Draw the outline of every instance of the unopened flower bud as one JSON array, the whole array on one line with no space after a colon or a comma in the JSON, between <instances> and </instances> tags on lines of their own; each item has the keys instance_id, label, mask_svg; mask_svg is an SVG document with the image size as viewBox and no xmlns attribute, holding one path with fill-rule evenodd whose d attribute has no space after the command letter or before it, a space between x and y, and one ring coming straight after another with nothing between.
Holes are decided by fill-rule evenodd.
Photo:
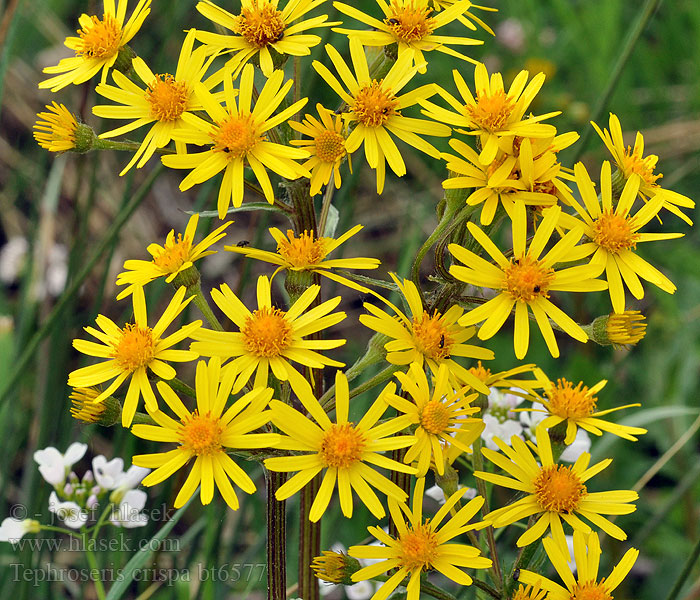
<instances>
[{"instance_id":1,"label":"unopened flower bud","mask_svg":"<svg viewBox=\"0 0 700 600\"><path fill-rule=\"evenodd\" d=\"M360 565L357 560L341 552L323 551L321 556L315 557L312 562L311 567L314 571L316 577L322 580L334 583L346 585L353 585L352 574L360 569Z\"/></svg>"},{"instance_id":2,"label":"unopened flower bud","mask_svg":"<svg viewBox=\"0 0 700 600\"><path fill-rule=\"evenodd\" d=\"M635 345L644 338L646 329L646 318L640 311L630 310L622 313L613 313L596 318L586 329L591 339L596 342L602 345L627 346Z\"/></svg>"},{"instance_id":3,"label":"unopened flower bud","mask_svg":"<svg viewBox=\"0 0 700 600\"><path fill-rule=\"evenodd\" d=\"M110 396L99 402L93 400L98 397L101 392L98 388L74 388L69 397L73 403L70 412L73 417L86 423L96 423L108 427L112 426L120 421L122 408L120 402L115 398Z\"/></svg>"}]
</instances>

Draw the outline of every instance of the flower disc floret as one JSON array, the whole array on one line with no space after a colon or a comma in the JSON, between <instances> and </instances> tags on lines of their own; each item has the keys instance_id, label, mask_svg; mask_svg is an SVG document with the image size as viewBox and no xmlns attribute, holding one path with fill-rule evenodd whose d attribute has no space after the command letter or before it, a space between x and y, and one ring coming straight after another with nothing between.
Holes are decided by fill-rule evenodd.
<instances>
[{"instance_id":1,"label":"flower disc floret","mask_svg":"<svg viewBox=\"0 0 700 600\"><path fill-rule=\"evenodd\" d=\"M558 379L556 385L551 388L547 393L550 412L563 418L581 418L589 416L596 411L596 396L589 392L589 388L580 382L574 387L571 382L564 379Z\"/></svg>"},{"instance_id":2,"label":"flower disc floret","mask_svg":"<svg viewBox=\"0 0 700 600\"><path fill-rule=\"evenodd\" d=\"M190 91L186 82L178 82L171 74L158 74L154 80L148 87L145 94L151 110L152 117L159 121L176 121L186 111L190 96Z\"/></svg>"},{"instance_id":3,"label":"flower disc floret","mask_svg":"<svg viewBox=\"0 0 700 600\"><path fill-rule=\"evenodd\" d=\"M318 264L326 258L327 252L325 238L320 238L314 239L313 232L305 231L297 238L292 230L287 230L287 238L280 238L278 244L278 253L283 258L291 265L296 268L305 268Z\"/></svg>"},{"instance_id":4,"label":"flower disc floret","mask_svg":"<svg viewBox=\"0 0 700 600\"><path fill-rule=\"evenodd\" d=\"M512 259L510 263L504 270L504 288L515 300L527 302L531 302L539 297L547 298L549 286L554 279L554 269L545 267L540 260L534 259L530 256L524 256L518 259Z\"/></svg>"},{"instance_id":5,"label":"flower disc floret","mask_svg":"<svg viewBox=\"0 0 700 600\"><path fill-rule=\"evenodd\" d=\"M221 123L211 136L215 144L214 149L227 153L231 158L238 159L245 156L254 149L259 142L263 140L263 136L259 135L255 122L252 115L242 115L240 116L233 116Z\"/></svg>"},{"instance_id":6,"label":"flower disc floret","mask_svg":"<svg viewBox=\"0 0 700 600\"><path fill-rule=\"evenodd\" d=\"M90 23L85 25L77 32L81 40L81 42L75 51L77 55L89 58L103 58L110 57L118 51L121 45L122 31L120 24L112 15L107 13L101 20L96 16L89 16Z\"/></svg>"},{"instance_id":7,"label":"flower disc floret","mask_svg":"<svg viewBox=\"0 0 700 600\"><path fill-rule=\"evenodd\" d=\"M435 399L429 402L424 406L420 414L420 425L429 433L435 435L445 433L447 428L450 424L452 416L451 412L448 407L440 400Z\"/></svg>"},{"instance_id":8,"label":"flower disc floret","mask_svg":"<svg viewBox=\"0 0 700 600\"><path fill-rule=\"evenodd\" d=\"M362 87L357 93L355 97L352 109L358 121L363 125L367 127L378 127L382 125L392 116L396 113L396 107L398 103L396 96L383 89L381 84L374 79L372 82Z\"/></svg>"},{"instance_id":9,"label":"flower disc floret","mask_svg":"<svg viewBox=\"0 0 700 600\"><path fill-rule=\"evenodd\" d=\"M599 218L593 223L594 234L593 241L598 245L613 253L617 253L623 250L635 249L639 234L634 232L630 219L625 215L617 214L611 209L603 212Z\"/></svg>"},{"instance_id":10,"label":"flower disc floret","mask_svg":"<svg viewBox=\"0 0 700 600\"><path fill-rule=\"evenodd\" d=\"M501 130L507 125L510 117L515 107L514 101L506 94L504 90L500 89L491 94L486 90L481 90L477 92L476 104L467 104L464 109L467 114L480 129L493 132Z\"/></svg>"},{"instance_id":11,"label":"flower disc floret","mask_svg":"<svg viewBox=\"0 0 700 600\"><path fill-rule=\"evenodd\" d=\"M319 458L326 467L339 468L348 468L360 461L366 444L365 438L361 431L357 430L352 423L342 423L340 424L333 424L324 434L320 445L319 454Z\"/></svg>"},{"instance_id":12,"label":"flower disc floret","mask_svg":"<svg viewBox=\"0 0 700 600\"><path fill-rule=\"evenodd\" d=\"M421 317L414 317L412 327L413 335L417 349L430 359L439 361L450 356L450 351L453 345L453 341L450 334L441 321L442 315L436 310L431 317L425 310Z\"/></svg>"},{"instance_id":13,"label":"flower disc floret","mask_svg":"<svg viewBox=\"0 0 700 600\"><path fill-rule=\"evenodd\" d=\"M164 248L153 256L153 263L162 270L171 273L177 273L180 267L186 262L190 260L190 255L192 247L192 238L183 237L182 233L178 233L176 239L174 236L167 239L165 243Z\"/></svg>"},{"instance_id":14,"label":"flower disc floret","mask_svg":"<svg viewBox=\"0 0 700 600\"><path fill-rule=\"evenodd\" d=\"M587 494L587 489L577 474L573 472L571 466L561 465L549 465L543 467L533 482L535 498L542 510L560 513L568 513L578 510L581 501Z\"/></svg>"},{"instance_id":15,"label":"flower disc floret","mask_svg":"<svg viewBox=\"0 0 700 600\"><path fill-rule=\"evenodd\" d=\"M316 155L319 160L327 162L334 162L345 156L346 152L345 145L345 138L340 134L335 131L324 130L319 133L315 139L315 143Z\"/></svg>"},{"instance_id":16,"label":"flower disc floret","mask_svg":"<svg viewBox=\"0 0 700 600\"><path fill-rule=\"evenodd\" d=\"M257 48L262 48L281 39L283 36L286 25L282 17L282 12L278 10L271 4L255 4L247 8L243 8L238 19L238 23L237 32L245 38L248 43Z\"/></svg>"},{"instance_id":17,"label":"flower disc floret","mask_svg":"<svg viewBox=\"0 0 700 600\"><path fill-rule=\"evenodd\" d=\"M435 19L430 17L433 10L427 7L418 7L411 4L402 6L395 0L393 0L390 7L390 17L384 19L384 23L389 27L389 29L397 39L407 44L420 40L433 33L435 26Z\"/></svg>"},{"instance_id":18,"label":"flower disc floret","mask_svg":"<svg viewBox=\"0 0 700 600\"><path fill-rule=\"evenodd\" d=\"M155 345L151 328L147 327L141 327L136 324L126 324L122 330L122 334L116 343L111 357L116 359L120 367L126 371L134 371L141 367L149 364L153 360L155 353Z\"/></svg>"},{"instance_id":19,"label":"flower disc floret","mask_svg":"<svg viewBox=\"0 0 700 600\"><path fill-rule=\"evenodd\" d=\"M612 600L613 596L609 594L602 582L600 584L592 581L581 583L577 583L571 591L571 600Z\"/></svg>"},{"instance_id":20,"label":"flower disc floret","mask_svg":"<svg viewBox=\"0 0 700 600\"><path fill-rule=\"evenodd\" d=\"M241 330L244 338L244 343L247 350L258 357L268 357L278 356L288 348L292 339L292 327L285 318L285 312L277 308L271 307L262 307L252 313Z\"/></svg>"},{"instance_id":21,"label":"flower disc floret","mask_svg":"<svg viewBox=\"0 0 700 600\"><path fill-rule=\"evenodd\" d=\"M408 528L406 532L400 536L399 542L400 544L402 565L410 571L419 570L426 570L430 568L437 557L439 544L436 534L428 524L423 524L412 528Z\"/></svg>"},{"instance_id":22,"label":"flower disc floret","mask_svg":"<svg viewBox=\"0 0 700 600\"><path fill-rule=\"evenodd\" d=\"M196 456L214 454L221 451L222 447L221 438L223 431L221 424L220 418L212 418L209 413L202 415L196 410L189 416L183 420L182 430L180 432L182 447Z\"/></svg>"}]
</instances>

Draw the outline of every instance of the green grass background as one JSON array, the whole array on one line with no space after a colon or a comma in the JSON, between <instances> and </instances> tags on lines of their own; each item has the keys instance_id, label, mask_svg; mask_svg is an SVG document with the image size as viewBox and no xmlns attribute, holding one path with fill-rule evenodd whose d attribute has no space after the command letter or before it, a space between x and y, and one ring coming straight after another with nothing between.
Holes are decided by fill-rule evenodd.
<instances>
[{"instance_id":1,"label":"green grass background","mask_svg":"<svg viewBox=\"0 0 700 600\"><path fill-rule=\"evenodd\" d=\"M25 236L31 249L19 282L0 288L0 335L0 383L13 376L20 356L49 315L57 299L37 299L32 290L43 277L49 248L59 242L69 249L68 281L75 278L91 251L156 163L118 179L124 154L54 155L38 147L30 134L36 113L52 100L62 102L100 130L105 130L89 112L97 97L89 86L71 87L54 95L37 89L42 67L57 62L64 36L72 34L80 12L96 13L99 3L70 0L0 1L3 37L0 54L0 245L13 236ZM32 460L33 451L51 444L63 451L73 440L89 443L88 454L129 457L150 447L119 428L107 430L77 424L68 414L67 372L85 363L72 351L71 340L101 312L122 321L129 317L129 303L115 303L114 277L126 258L144 258L146 245L187 221L183 210L212 209L217 188L205 184L183 195L176 189L181 175L169 173L158 180L142 204L63 311L0 406L0 520L18 503L48 519L48 490ZM639 402L642 408L622 414L622 422L647 426L650 432L636 445L608 437L593 441L594 458L614 457L613 465L596 481L597 489L628 489L695 423L700 411L700 281L698 232L669 215L663 229L687 233L682 240L648 245L643 255L664 270L679 288L673 297L646 285L647 297L640 304L650 321L646 340L630 352L562 343L562 360L553 361L536 334L528 356L552 375L593 383L604 377L610 381L601 396L602 407ZM506 21L522 31L522 43L514 49L480 31L485 43L471 54L503 72L507 82L523 67L551 73L532 110L537 113L560 109L563 114L554 121L559 131L583 131L643 3L620 0L507 0L489 3L500 9L483 17L495 30ZM606 123L608 110L617 113L627 134L643 131L648 153L658 154L664 185L696 199L700 183L700 4L693 0L664 1L640 38L598 123ZM259 581L264 555L264 491L257 494L243 499L240 511L230 512L219 498L204 510L195 501L170 534L171 546L156 553L147 565L189 570L192 580L169 585L136 581L122 597L197 599L264 597L264 579ZM631 537L625 544L606 539L603 575L631 543L642 551L637 565L615 598L664 599L700 535L698 435L693 434L642 491L637 512L619 521ZM366 226L362 241L349 244L347 255L380 256L384 270L407 274L415 252L436 223L434 207L440 196L441 165L406 147L409 175L401 181L388 174L385 194L377 200L372 173L358 167L336 196L341 231L359 222ZM19 551L4 543L0 547L0 592L4 598L95 598L89 584L22 581L22 569L41 569L47 565L84 567L81 557L64 550ZM154 1L151 15L132 45L156 71L170 72L186 27L211 28L189 2ZM369 516L360 506L356 520L346 521L335 507L324 522L324 549L337 540L347 545L360 542ZM253 245L269 244L265 227L287 225L264 213L239 214L226 242L248 240ZM251 279L251 265L222 255L204 271L210 286L223 279L242 291ZM356 324L360 302L347 300L350 317L338 332L349 339L343 358L350 363L365 344L368 333ZM181 481L174 478L148 492L151 510L170 506ZM452 93L450 70L458 66L469 82L473 67L438 57L429 67ZM496 351L496 369L513 366L512 338L506 330L488 345ZM594 135L580 157L595 171L607 155ZM101 567L123 568L132 553L126 549L98 553ZM570 305L582 323L607 310L605 301ZM165 521L155 518L147 527L125 534L130 548L154 535ZM304 71L304 86L329 102L335 101L311 69ZM694 568L678 598L700 597L700 570ZM147 289L149 307L167 302L168 290L156 284ZM296 501L289 502L289 539L296 538ZM289 581L295 582L295 543L289 543ZM355 5L375 12L371 0L361 0ZM251 463L245 467L259 479L261 468ZM75 469L80 474L89 467L87 457ZM460 597L473 598L476 590L466 589Z\"/></svg>"}]
</instances>

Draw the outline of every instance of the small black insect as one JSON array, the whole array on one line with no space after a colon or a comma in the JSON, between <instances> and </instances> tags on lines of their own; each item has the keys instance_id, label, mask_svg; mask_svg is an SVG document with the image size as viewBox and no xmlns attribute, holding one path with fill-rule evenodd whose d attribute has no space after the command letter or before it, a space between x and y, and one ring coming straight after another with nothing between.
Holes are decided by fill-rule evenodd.
<instances>
[{"instance_id":1,"label":"small black insect","mask_svg":"<svg viewBox=\"0 0 700 600\"><path fill-rule=\"evenodd\" d=\"M534 288L534 293L538 293L542 290L541 289L539 285L535 285Z\"/></svg>"},{"instance_id":2,"label":"small black insect","mask_svg":"<svg viewBox=\"0 0 700 600\"><path fill-rule=\"evenodd\" d=\"M237 243L237 247L245 247L249 245L250 243L250 242L246 240L242 240Z\"/></svg>"},{"instance_id":3,"label":"small black insect","mask_svg":"<svg viewBox=\"0 0 700 600\"><path fill-rule=\"evenodd\" d=\"M515 265L519 265L520 263L520 259L514 259L513 262Z\"/></svg>"},{"instance_id":4,"label":"small black insect","mask_svg":"<svg viewBox=\"0 0 700 600\"><path fill-rule=\"evenodd\" d=\"M397 25L400 23L398 19L394 18L390 18L386 20L389 25Z\"/></svg>"},{"instance_id":5,"label":"small black insect","mask_svg":"<svg viewBox=\"0 0 700 600\"><path fill-rule=\"evenodd\" d=\"M445 341L445 337L444 334L441 334L438 346L440 349L444 348Z\"/></svg>"},{"instance_id":6,"label":"small black insect","mask_svg":"<svg viewBox=\"0 0 700 600\"><path fill-rule=\"evenodd\" d=\"M514 581L518 581L520 576L520 569L518 568L513 571L513 573L512 577Z\"/></svg>"}]
</instances>

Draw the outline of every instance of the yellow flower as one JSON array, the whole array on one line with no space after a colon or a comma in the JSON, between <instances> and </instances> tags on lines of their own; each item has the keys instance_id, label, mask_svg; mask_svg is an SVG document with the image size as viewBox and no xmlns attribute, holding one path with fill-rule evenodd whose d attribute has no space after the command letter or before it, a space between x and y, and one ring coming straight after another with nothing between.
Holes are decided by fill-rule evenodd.
<instances>
[{"instance_id":1,"label":"yellow flower","mask_svg":"<svg viewBox=\"0 0 700 600\"><path fill-rule=\"evenodd\" d=\"M146 85L145 89L139 86L120 72L113 70L112 75L116 86L101 83L96 86L97 93L121 105L100 105L93 107L93 113L99 117L117 119L134 119L131 123L101 134L99 138L107 138L121 135L148 124L153 124L132 158L119 175L124 175L135 163L139 169L143 167L156 150L165 146L171 141L173 130L187 126L182 115L203 109L194 92L194 86L202 81L211 61L207 61L205 52L201 48L193 52L195 30L189 30L182 47L175 74L154 74L141 58L134 58L132 64L134 71ZM184 152L184 145L180 144L179 151ZM210 89L211 83L204 86Z\"/></svg>"},{"instance_id":2,"label":"yellow flower","mask_svg":"<svg viewBox=\"0 0 700 600\"><path fill-rule=\"evenodd\" d=\"M292 86L292 79L282 85L285 76L281 70L275 71L262 88L252 110L254 67L246 64L241 77L237 103L231 76L224 77L224 95L226 107L222 107L202 83L195 85L195 93L214 125L191 113L183 113L182 119L191 127L175 131L172 138L177 141L202 145L212 144L208 150L200 153L168 155L162 157L162 163L171 168L192 169L179 186L182 191L211 178L223 170L224 174L218 196L218 216L223 219L231 201L236 208L242 204L244 185L244 168L246 164L251 167L269 203L274 203L274 193L266 168L288 179L310 176L309 172L293 160L308 158L308 152L268 141L266 133L293 115L306 103L306 99L296 102L276 115L272 116Z\"/></svg>"},{"instance_id":3,"label":"yellow flower","mask_svg":"<svg viewBox=\"0 0 700 600\"><path fill-rule=\"evenodd\" d=\"M458 37L435 34L436 30L452 23L467 12L472 5L469 0L458 0L448 8L433 15L434 9L430 4L431 0L391 0L387 3L382 0L377 0L377 4L384 14L381 21L347 4L335 1L332 5L341 12L360 21L373 29L369 31L361 31L338 28L333 31L359 39L363 46L388 46L392 44L398 44L398 57L405 53L411 55L421 74L426 72L426 61L422 53L434 50L474 63L475 60L449 47L449 45L481 45L484 41L463 37Z\"/></svg>"},{"instance_id":4,"label":"yellow flower","mask_svg":"<svg viewBox=\"0 0 700 600\"><path fill-rule=\"evenodd\" d=\"M225 246L226 250L238 253L251 258L278 265L273 277L282 269L313 272L363 293L369 293L369 289L334 272L333 269L341 268L354 269L376 269L380 264L379 259L367 258L350 258L328 259L326 257L362 229L363 225L357 225L336 239L324 237L314 239L313 233L305 231L297 237L292 230L288 230L286 236L278 229L274 227L268 230L277 244L277 253L247 247Z\"/></svg>"},{"instance_id":5,"label":"yellow flower","mask_svg":"<svg viewBox=\"0 0 700 600\"><path fill-rule=\"evenodd\" d=\"M494 260L494 264L456 244L450 244L449 251L466 266L450 266L450 273L462 282L501 291L498 295L464 315L460 320L460 325L467 326L484 321L478 332L479 339L489 339L500 329L515 307L514 345L516 358L521 359L526 355L529 344L529 328L528 307L532 312L550 352L555 358L559 356L559 350L550 322L550 318L568 334L579 341L586 342L588 337L578 324L548 299L550 291L598 291L606 289L607 283L593 278L602 271L602 266L593 264L570 267L558 271L554 268L557 263L571 261L575 246L582 236L581 229L573 229L541 257L562 211L558 206L548 208L526 251L526 217L524 204L515 204L512 224L513 236L513 258L507 259L489 237L473 223L468 224L469 232Z\"/></svg>"},{"instance_id":6,"label":"yellow flower","mask_svg":"<svg viewBox=\"0 0 700 600\"><path fill-rule=\"evenodd\" d=\"M583 234L592 241L580 245L576 250L576 257L581 258L593 254L590 262L604 268L614 313L622 313L625 309L625 285L636 299L645 297L640 278L652 283L667 293L674 293L677 287L662 273L634 252L638 243L679 238L685 235L680 233L639 233L640 229L656 216L663 204L663 198L658 194L631 216L631 210L640 185L640 178L634 175L628 179L615 208L613 202L610 162L604 161L601 170L600 191L602 206L586 168L582 163L577 163L574 168L577 183L585 208L574 200L572 204L584 223L570 216L563 216L562 223L565 227L583 227Z\"/></svg>"},{"instance_id":7,"label":"yellow flower","mask_svg":"<svg viewBox=\"0 0 700 600\"><path fill-rule=\"evenodd\" d=\"M448 366L451 382L455 384L467 384L483 394L488 394L488 388L467 369L455 361L452 357L462 357L483 360L491 360L495 357L491 350L463 343L474 335L474 329L460 326L458 322L464 310L455 304L443 314L435 310L432 315L424 309L420 295L414 283L406 279L402 284L392 273L392 278L405 298L411 313L410 317L385 300L394 310L396 318L371 304L365 302L364 307L371 315L362 315L358 318L362 324L393 339L384 345L387 352L386 360L391 364L408 365L414 362L421 366L426 362L433 375L437 375L440 365L444 363Z\"/></svg>"},{"instance_id":8,"label":"yellow flower","mask_svg":"<svg viewBox=\"0 0 700 600\"><path fill-rule=\"evenodd\" d=\"M201 325L202 321L194 321L166 337L161 337L169 326L194 297L183 299L186 291L183 286L174 294L173 298L153 328L149 328L143 288L136 287L132 296L135 323L120 328L108 317L99 314L95 322L102 331L86 326L85 331L102 342L101 344L80 339L73 340L73 346L80 352L87 355L107 359L100 363L75 370L69 374L68 385L75 387L86 387L98 385L109 380L115 379L94 401L98 402L113 394L125 380L130 379L128 390L123 404L122 425L127 428L132 422L139 398L143 396L147 408L157 409L157 401L147 374L149 369L159 378L169 380L175 377L176 370L164 361L185 362L198 358L197 352L171 349L174 345L192 335Z\"/></svg>"},{"instance_id":9,"label":"yellow flower","mask_svg":"<svg viewBox=\"0 0 700 600\"><path fill-rule=\"evenodd\" d=\"M479 437L485 426L481 419L468 417L481 410L477 407L471 407L471 402L477 398L477 394L466 395L470 386L456 390L450 385L448 367L444 362L440 366L432 387L424 371L417 363L411 363L408 373L397 372L396 375L402 385L403 393L410 395L410 400L394 394L387 394L386 401L399 412L409 416L411 424L415 426L416 442L409 448L404 457L404 461L409 464L417 460L418 477L425 477L432 460L438 475L444 475L445 455L450 447L454 447L461 453L471 453L471 444ZM457 433L463 434L457 437Z\"/></svg>"},{"instance_id":10,"label":"yellow flower","mask_svg":"<svg viewBox=\"0 0 700 600\"><path fill-rule=\"evenodd\" d=\"M526 587L521 584L513 594L510 600L545 600L547 596L547 591L541 588L539 582L534 585L529 585ZM567 600L571 600L568 597Z\"/></svg>"},{"instance_id":11,"label":"yellow flower","mask_svg":"<svg viewBox=\"0 0 700 600\"><path fill-rule=\"evenodd\" d=\"M611 313L608 317L606 323L606 336L609 342L617 346L635 345L644 338L646 330L646 318L640 311L632 310L626 310L621 313Z\"/></svg>"},{"instance_id":12,"label":"yellow flower","mask_svg":"<svg viewBox=\"0 0 700 600\"><path fill-rule=\"evenodd\" d=\"M178 274L193 266L193 262L216 252L207 249L225 236L224 230L234 222L228 221L210 233L198 243L194 245L194 238L199 218L199 214L193 214L188 221L184 234L178 233L177 239L173 229L168 233L164 245L150 244L147 249L153 258L151 261L137 260L127 260L124 264L125 271L119 274L116 281L117 285L127 285L129 286L118 294L117 301L131 294L136 287L142 287L148 283L160 277L165 277L167 283L172 282Z\"/></svg>"},{"instance_id":13,"label":"yellow flower","mask_svg":"<svg viewBox=\"0 0 700 600\"><path fill-rule=\"evenodd\" d=\"M613 600L612 592L617 588L627 575L638 558L639 551L630 547L608 577L599 578L598 574L601 551L598 535L594 532L587 535L576 530L573 535L574 555L576 578L570 565L570 558L567 546L562 546L550 538L544 538L543 543L546 553L566 588L549 579L528 570L521 570L519 581L535 585L546 591L548 600L566 600L577 599L598 600Z\"/></svg>"},{"instance_id":14,"label":"yellow flower","mask_svg":"<svg viewBox=\"0 0 700 600\"><path fill-rule=\"evenodd\" d=\"M461 96L462 102L438 86L438 92L456 112L441 107L423 99L420 104L427 109L422 112L433 119L467 129L466 133L479 136L482 150L478 157L481 164L488 165L496 158L500 137L513 136L536 138L544 138L556 135L555 127L539 122L557 115L559 111L523 119L524 115L544 82L546 76L541 72L526 85L529 75L528 71L523 70L516 77L506 94L501 74L493 73L490 78L484 64L478 63L475 70L475 80L476 98L472 94L463 78L457 70L453 70L454 81Z\"/></svg>"},{"instance_id":15,"label":"yellow flower","mask_svg":"<svg viewBox=\"0 0 700 600\"><path fill-rule=\"evenodd\" d=\"M345 340L317 340L304 338L323 329L331 327L344 319L346 315L343 311L330 314L342 299L338 296L304 312L320 293L319 285L310 286L286 312L272 305L270 280L262 275L257 281L257 295L258 309L251 313L226 284L212 291L212 299L227 317L239 328L239 332L224 332L202 329L193 337L199 341L192 342L191 349L199 354L233 360L224 368L239 375L232 391L237 393L250 379L255 371L254 387L266 387L270 368L275 377L283 382L288 380L297 395L305 389L305 380L289 361L295 361L311 368L323 368L327 366L343 367L343 363L328 358L315 351L336 348L344 344Z\"/></svg>"},{"instance_id":16,"label":"yellow flower","mask_svg":"<svg viewBox=\"0 0 700 600\"><path fill-rule=\"evenodd\" d=\"M512 388L518 388L527 392L532 392L532 390L542 387L542 383L536 379L522 379L513 377L528 372L534 374L537 368L535 364L526 364L504 371L493 373L478 361L477 366L469 368L469 371L489 388L507 388L513 394Z\"/></svg>"},{"instance_id":17,"label":"yellow flower","mask_svg":"<svg viewBox=\"0 0 700 600\"><path fill-rule=\"evenodd\" d=\"M460 568L490 568L492 560L482 556L479 549L462 544L450 543L455 537L471 530L480 528L483 524L468 524L483 504L484 499L478 496L459 509L446 523L442 524L466 491L462 489L451 495L431 520L423 518L422 503L424 495L425 478L419 478L414 489L412 510L403 502L400 506L393 498L389 498L389 508L397 533L397 537L390 536L379 527L369 527L368 531L384 545L351 546L348 553L357 559L369 559L377 562L361 569L351 576L355 582L373 578L392 570L391 575L372 598L385 599L401 584L407 586L407 600L418 600L420 596L421 576L426 571L438 571L448 579L464 586L471 585L473 579ZM403 581L408 576L408 583Z\"/></svg>"},{"instance_id":18,"label":"yellow flower","mask_svg":"<svg viewBox=\"0 0 700 600\"><path fill-rule=\"evenodd\" d=\"M483 29L492 35L494 35L493 30L482 20L468 10L457 17L457 19L469 29L473 31L477 30L475 23L479 25ZM461 0L430 0L435 11L445 10ZM472 7L481 10L492 12L495 12L499 9L478 5L471 4Z\"/></svg>"},{"instance_id":19,"label":"yellow flower","mask_svg":"<svg viewBox=\"0 0 700 600\"><path fill-rule=\"evenodd\" d=\"M208 365L202 360L196 366L196 410L190 411L170 387L162 381L157 384L161 396L176 416L176 420L156 408L147 406L147 411L157 425L136 424L132 428L132 434L147 440L176 443L178 447L166 452L133 456L133 464L154 469L142 482L146 486L156 485L168 478L194 458L194 463L174 502L175 508L182 507L201 484L200 497L202 504L210 504L216 486L230 508L237 510L240 504L230 480L246 493L251 494L257 490L254 481L229 457L229 451L269 448L278 442L280 436L270 433L250 433L269 422L270 411L264 411L274 391L269 388L258 388L246 394L227 407L233 381L231 376L222 377L220 360L211 358Z\"/></svg>"},{"instance_id":20,"label":"yellow flower","mask_svg":"<svg viewBox=\"0 0 700 600\"><path fill-rule=\"evenodd\" d=\"M37 114L38 118L34 126L34 137L40 146L52 152L62 152L74 149L76 146L76 135L79 124L73 114L62 104L58 104L53 101L51 106L46 105L46 109L50 112L42 112Z\"/></svg>"},{"instance_id":21,"label":"yellow flower","mask_svg":"<svg viewBox=\"0 0 700 600\"><path fill-rule=\"evenodd\" d=\"M693 209L696 203L689 198L676 192L662 188L657 182L664 175L654 173L659 156L653 155L644 156L644 140L641 133L637 131L634 148L625 145L623 138L621 125L617 116L610 112L609 123L610 130L605 129L601 130L595 123L590 122L615 160L616 166L626 181L636 174L640 179L639 194L646 200L651 197L660 196L663 200L662 206L692 226L692 222L678 207Z\"/></svg>"},{"instance_id":22,"label":"yellow flower","mask_svg":"<svg viewBox=\"0 0 700 600\"><path fill-rule=\"evenodd\" d=\"M308 140L291 140L289 144L302 147L308 151L311 156L302 166L311 171L310 192L312 196L320 193L321 187L329 184L331 176L336 189L341 187L340 164L347 155L346 142L341 116L336 114L333 120L333 113L318 103L317 109L321 122L307 113L303 122L289 121L289 125L295 130L310 137Z\"/></svg>"},{"instance_id":23,"label":"yellow flower","mask_svg":"<svg viewBox=\"0 0 700 600\"><path fill-rule=\"evenodd\" d=\"M602 380L589 389L581 381L574 387L571 382L563 378L557 379L556 383L548 379L542 372L543 396L538 398L546 410L544 411L532 409L536 412L545 412L549 415L537 426L549 429L565 421L567 428L564 443L569 446L575 439L578 426L598 436L605 431L631 441L637 441L635 435L644 434L648 430L641 428L615 424L600 418L610 413L627 408L641 406L639 402L601 411L597 410L597 394L606 384L607 380Z\"/></svg>"},{"instance_id":24,"label":"yellow flower","mask_svg":"<svg viewBox=\"0 0 700 600\"><path fill-rule=\"evenodd\" d=\"M114 65L120 51L137 33L150 11L150 0L139 0L129 20L124 24L128 0L118 0L115 8L115 0L103 0L103 17L91 16L83 13L79 19L81 29L77 31L79 37L67 37L64 45L75 52L75 57L62 59L57 66L43 68L43 72L57 75L39 83L39 89L49 88L55 92L71 84L80 84L92 78L98 71L102 70L101 82L105 82L108 70Z\"/></svg>"},{"instance_id":25,"label":"yellow flower","mask_svg":"<svg viewBox=\"0 0 700 600\"><path fill-rule=\"evenodd\" d=\"M339 24L335 22L327 22L328 16L324 15L293 23L326 0L289 0L282 10L278 10L278 0L241 0L241 11L239 15L234 15L214 4L209 0L204 0L195 6L200 13L218 25L233 32L234 35L223 35L201 31L197 31L197 40L210 47L213 52L232 52L233 56L227 65L233 72L234 78L249 60L257 55L262 72L266 77L270 77L275 67L280 67L279 55L305 56L310 54L310 49L320 43L321 37L304 32L314 28L325 27Z\"/></svg>"},{"instance_id":26,"label":"yellow flower","mask_svg":"<svg viewBox=\"0 0 700 600\"><path fill-rule=\"evenodd\" d=\"M371 79L366 57L361 42L353 38L349 42L354 75L336 49L327 43L326 50L341 79L342 83L333 75L327 67L318 61L313 62L314 68L339 97L346 103L349 110L342 115L348 124L354 124L354 128L348 136L345 146L348 153L353 153L363 142L368 165L377 171L377 193L381 194L384 186L386 161L397 176L403 176L406 172L405 164L397 147L389 133L436 159L441 155L436 149L418 135L448 136L451 131L449 127L435 122L403 116L400 111L416 104L419 100L432 96L435 92L435 85L426 85L401 95L401 91L417 72L417 67L411 67L412 57L406 53L397 60L382 80Z\"/></svg>"},{"instance_id":27,"label":"yellow flower","mask_svg":"<svg viewBox=\"0 0 700 600\"><path fill-rule=\"evenodd\" d=\"M354 572L353 567L359 567L359 563L342 552L328 551L323 551L321 556L314 557L311 567L316 577L324 581L337 584L344 582L351 583L350 578L351 573Z\"/></svg>"},{"instance_id":28,"label":"yellow flower","mask_svg":"<svg viewBox=\"0 0 700 600\"><path fill-rule=\"evenodd\" d=\"M575 531L590 532L590 527L580 519L580 515L616 539L626 540L625 532L603 516L629 514L635 510L635 505L629 504L638 498L638 494L630 490L622 490L599 492L587 492L586 482L609 465L613 459L607 459L589 467L591 457L590 453L583 453L572 466L554 463L549 435L544 428L538 427L536 431L537 444L535 456L519 436L511 436L511 447L498 438L493 438L503 454L485 448L481 450L485 457L512 477L476 470L474 475L497 485L517 490L526 496L509 505L491 512L485 518L491 521L494 527L500 528L532 515L539 515L538 520L517 539L517 547L523 547L537 540L550 528L556 542L566 545L562 521L568 523Z\"/></svg>"},{"instance_id":29,"label":"yellow flower","mask_svg":"<svg viewBox=\"0 0 700 600\"><path fill-rule=\"evenodd\" d=\"M272 421L285 435L276 448L302 453L297 455L269 458L265 460L265 468L274 471L299 471L276 491L276 498L282 502L300 490L319 473L324 472L321 484L309 512L310 521L317 522L325 511L337 485L342 513L349 519L353 514L353 490L376 518L384 518L385 510L371 487L376 488L390 498L404 500L407 494L394 483L376 471L376 467L413 474L416 470L384 456L384 452L408 446L415 440L412 436L392 436L410 423L407 417L395 417L377 424L388 408L382 392L357 424L348 421L349 401L349 389L346 376L339 370L336 375L335 398L336 424L331 421L307 385L296 391L305 411L313 417L314 422L289 405L276 401L271 402Z\"/></svg>"},{"instance_id":30,"label":"yellow flower","mask_svg":"<svg viewBox=\"0 0 700 600\"><path fill-rule=\"evenodd\" d=\"M119 420L122 413L122 408L120 402L111 396L99 401L94 400L101 394L101 390L95 387L85 388L74 388L69 396L72 404L70 411L71 416L77 420L87 423L97 423L101 425L110 427L116 424Z\"/></svg>"}]
</instances>

